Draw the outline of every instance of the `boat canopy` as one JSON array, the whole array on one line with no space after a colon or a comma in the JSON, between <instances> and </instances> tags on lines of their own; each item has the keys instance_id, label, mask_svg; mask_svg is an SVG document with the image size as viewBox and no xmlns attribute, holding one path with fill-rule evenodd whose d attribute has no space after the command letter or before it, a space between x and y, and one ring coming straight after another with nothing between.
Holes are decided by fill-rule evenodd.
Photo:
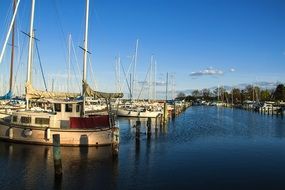
<instances>
[{"instance_id":1,"label":"boat canopy","mask_svg":"<svg viewBox=\"0 0 285 190\"><path fill-rule=\"evenodd\" d=\"M31 83L26 83L26 88L25 86L26 92L26 98L31 99L39 99L43 98L50 99L61 99L76 98L81 95L79 93L75 93L57 92L52 92L37 90L32 87Z\"/></svg>"},{"instance_id":2,"label":"boat canopy","mask_svg":"<svg viewBox=\"0 0 285 190\"><path fill-rule=\"evenodd\" d=\"M11 99L13 95L12 91L8 90L10 91L3 96L0 96L0 100L7 100Z\"/></svg>"},{"instance_id":3,"label":"boat canopy","mask_svg":"<svg viewBox=\"0 0 285 190\"><path fill-rule=\"evenodd\" d=\"M90 86L86 83L88 82L84 82L83 84L85 95L85 96L89 97L100 98L108 99L115 98L121 98L123 97L123 93L110 93L100 92L92 90Z\"/></svg>"}]
</instances>

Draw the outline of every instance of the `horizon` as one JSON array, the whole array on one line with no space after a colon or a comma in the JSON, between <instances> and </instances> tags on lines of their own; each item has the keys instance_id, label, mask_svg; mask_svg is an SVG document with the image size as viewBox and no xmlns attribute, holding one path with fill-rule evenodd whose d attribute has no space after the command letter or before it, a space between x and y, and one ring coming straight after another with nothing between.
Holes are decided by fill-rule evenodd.
<instances>
[{"instance_id":1,"label":"horizon","mask_svg":"<svg viewBox=\"0 0 285 190\"><path fill-rule=\"evenodd\" d=\"M187 1L159 0L133 1L129 0L119 1L109 1L90 0L89 44L90 58L93 66L89 70L88 82L99 91L116 92L115 59L119 55L126 70L131 61L130 57L134 54L136 40L139 38L137 72L137 81L144 81L149 67L151 55L154 55L157 65L157 71L156 80L161 85L157 87L157 91L163 91L167 72L172 76L175 82L171 82L170 90L175 87L175 92L191 89L198 89L209 88L220 85L233 86L244 83L249 84L261 82L275 83L279 82L284 83L285 55L285 27L283 23L285 3L281 0L267 1L268 0L231 1L219 0ZM73 90L80 89L81 76L77 73L82 71L82 50L77 47L83 44L85 1L36 1L35 20L36 37L40 39L38 43L41 58L49 89L51 88L51 79L57 80L56 89L62 91L66 89L67 71L67 44L68 34L71 33L79 66L79 72L75 60L75 56L72 57L73 70L72 76ZM16 53L20 62L16 64L15 73L18 67L17 82L25 80L26 68L26 47L27 39L20 31L27 32L29 27L30 5L30 0L21 0L19 11L16 21L18 27L16 37L19 41L19 47L24 49L23 53ZM10 21L12 8L12 1L1 1L0 12L0 22L0 47L2 51L3 42L7 32L7 25ZM4 59L0 66L2 78L1 88L9 88L6 84L9 79L7 74L10 62L10 47L7 47ZM35 56L34 85L39 88L43 87L38 61ZM127 92L125 83L123 92ZM137 87L137 91L144 91Z\"/></svg>"}]
</instances>

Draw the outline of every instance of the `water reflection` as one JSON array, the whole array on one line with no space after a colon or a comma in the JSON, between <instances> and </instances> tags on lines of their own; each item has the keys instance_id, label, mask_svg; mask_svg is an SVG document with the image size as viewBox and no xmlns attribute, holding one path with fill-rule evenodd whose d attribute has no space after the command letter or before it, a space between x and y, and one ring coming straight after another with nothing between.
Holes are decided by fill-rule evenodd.
<instances>
[{"instance_id":1,"label":"water reflection","mask_svg":"<svg viewBox=\"0 0 285 190\"><path fill-rule=\"evenodd\" d=\"M1 177L1 182L5 180L5 183L0 183L0 189L16 189L20 187L24 189L37 189L44 184L46 189L50 189L54 188L59 189L72 189L83 188L90 189L94 186L104 189L111 189L116 187L116 178L119 174L118 165L118 159L113 159L111 149L110 147L102 147L98 148L94 147L89 148L85 147L61 147L61 152L63 171L63 178L54 178L52 147L15 144L0 142L0 158L1 172L8 174ZM17 179L17 183L13 183L15 179Z\"/></svg>"},{"instance_id":2,"label":"water reflection","mask_svg":"<svg viewBox=\"0 0 285 190\"><path fill-rule=\"evenodd\" d=\"M152 119L151 124L151 134L147 133L147 119L140 119L139 130L135 127L138 123L138 119L122 118L118 120L121 137L118 157L113 157L111 147L77 147L61 147L63 171L63 177L56 179L54 175L52 147L24 145L0 142L0 189L110 189L191 189L233 189L233 187L241 187L238 189L274 189L274 187L285 187L283 177L285 173L285 149L285 119L240 110L209 107L192 107L171 121L165 126L158 124Z\"/></svg>"}]
</instances>

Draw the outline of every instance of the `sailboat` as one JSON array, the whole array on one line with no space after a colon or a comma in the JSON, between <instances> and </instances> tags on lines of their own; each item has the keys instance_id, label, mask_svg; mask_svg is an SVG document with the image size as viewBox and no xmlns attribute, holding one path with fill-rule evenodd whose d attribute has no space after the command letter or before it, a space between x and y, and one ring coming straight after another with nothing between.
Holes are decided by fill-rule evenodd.
<instances>
[{"instance_id":1,"label":"sailboat","mask_svg":"<svg viewBox=\"0 0 285 190\"><path fill-rule=\"evenodd\" d=\"M123 97L123 93L108 93L93 91L89 86L86 80L86 68L88 41L88 28L89 6L89 0L86 0L85 36L84 37L84 52L82 90L82 100L73 99L79 95L76 93L61 93L42 91L34 89L31 83L31 63L33 32L34 13L36 0L32 0L32 1L29 42L28 59L26 90L26 111L13 112L9 120L0 120L0 139L15 142L48 145L52 145L53 143L52 134L59 134L61 139L61 146L98 146L118 144L119 142L119 129L110 114L106 115L85 115L85 101L86 97L104 98L109 102L111 98L119 98ZM52 112L42 111L34 111L30 109L30 99L41 99L48 99L47 103L52 108Z\"/></svg>"},{"instance_id":2,"label":"sailboat","mask_svg":"<svg viewBox=\"0 0 285 190\"><path fill-rule=\"evenodd\" d=\"M138 49L138 41L139 43L138 39L136 42L135 51L132 61L127 73L129 73L129 70L133 69L133 74L130 74L130 78L128 82L127 77L125 72L124 75L125 73L126 82L128 86L130 97L129 101L122 104L121 102L117 102L117 105L112 109L113 113L120 117L126 117L147 118L155 118L162 114L162 109L160 105L156 103L150 103L150 101L148 101L148 103L144 102L140 102L138 99L136 100L133 99L134 95L135 83L135 71L137 63ZM151 60L150 69L152 69L153 61L153 57L152 55ZM117 60L118 67L120 67L120 59ZM143 89L143 86L139 95L139 97ZM149 78L151 78L150 75L152 74L149 74ZM149 85L150 83L152 81L149 81Z\"/></svg>"},{"instance_id":3,"label":"sailboat","mask_svg":"<svg viewBox=\"0 0 285 190\"><path fill-rule=\"evenodd\" d=\"M1 96L0 97L0 118L2 118L9 117L12 112L12 111L19 110L24 108L24 101L19 100L17 99L13 99L12 101L13 95L13 75L14 59L15 39L15 20L16 14L18 9L19 1L15 0L13 0L13 16L12 20L10 24L10 28L7 34L3 49L2 49L0 62L1 62L4 54L5 50L10 34L11 33L12 33L11 46L11 52L10 67L9 86L9 90L5 95Z\"/></svg>"}]
</instances>

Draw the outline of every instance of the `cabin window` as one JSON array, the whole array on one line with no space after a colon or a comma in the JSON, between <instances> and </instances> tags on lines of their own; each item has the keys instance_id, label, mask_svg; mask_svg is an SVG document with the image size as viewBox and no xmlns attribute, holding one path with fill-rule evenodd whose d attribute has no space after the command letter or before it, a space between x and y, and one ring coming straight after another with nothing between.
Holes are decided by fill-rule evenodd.
<instances>
[{"instance_id":1,"label":"cabin window","mask_svg":"<svg viewBox=\"0 0 285 190\"><path fill-rule=\"evenodd\" d=\"M55 111L57 112L61 112L61 104L54 104Z\"/></svg>"},{"instance_id":2,"label":"cabin window","mask_svg":"<svg viewBox=\"0 0 285 190\"><path fill-rule=\"evenodd\" d=\"M66 104L65 107L65 112L72 112L72 104Z\"/></svg>"},{"instance_id":3,"label":"cabin window","mask_svg":"<svg viewBox=\"0 0 285 190\"><path fill-rule=\"evenodd\" d=\"M79 112L80 110L80 105L77 104L76 107L76 112Z\"/></svg>"},{"instance_id":4,"label":"cabin window","mask_svg":"<svg viewBox=\"0 0 285 190\"><path fill-rule=\"evenodd\" d=\"M38 124L43 125L44 124L49 125L50 121L50 119L48 118L35 118L35 124Z\"/></svg>"},{"instance_id":5,"label":"cabin window","mask_svg":"<svg viewBox=\"0 0 285 190\"><path fill-rule=\"evenodd\" d=\"M17 116L13 116L12 119L13 122L17 122Z\"/></svg>"},{"instance_id":6,"label":"cabin window","mask_svg":"<svg viewBox=\"0 0 285 190\"><path fill-rule=\"evenodd\" d=\"M21 117L21 123L26 124L31 123L31 117Z\"/></svg>"}]
</instances>

